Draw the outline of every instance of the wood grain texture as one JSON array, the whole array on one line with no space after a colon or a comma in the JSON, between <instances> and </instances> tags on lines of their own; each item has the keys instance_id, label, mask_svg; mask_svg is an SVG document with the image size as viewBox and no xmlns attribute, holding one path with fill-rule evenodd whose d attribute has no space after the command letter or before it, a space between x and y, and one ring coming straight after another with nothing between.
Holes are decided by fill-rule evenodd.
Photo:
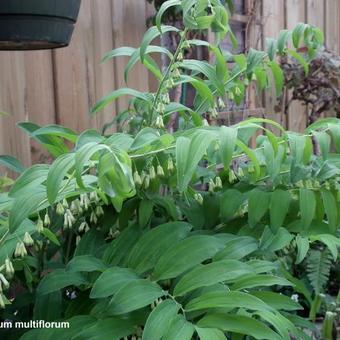
<instances>
[{"instance_id":1,"label":"wood grain texture","mask_svg":"<svg viewBox=\"0 0 340 340\"><path fill-rule=\"evenodd\" d=\"M262 14L263 18L263 35L264 39L263 43L263 47L265 47L265 38L277 38L281 30L285 28L285 19L284 15L285 5L284 0L263 0L263 10ZM267 90L265 96L265 106L266 118L274 120L284 126L286 125L286 117L282 113L277 106L278 104L276 93L274 86L272 86L271 89Z\"/></svg>"},{"instance_id":2,"label":"wood grain texture","mask_svg":"<svg viewBox=\"0 0 340 340\"><path fill-rule=\"evenodd\" d=\"M1 110L8 112L10 116L0 117L0 154L10 154L16 157L25 165L29 165L31 161L30 146L29 139L21 130L16 127L16 123L19 121L27 121L26 100L26 88L25 67L24 53L20 52L0 52L0 104ZM31 83L29 86L33 86Z\"/></svg>"},{"instance_id":3,"label":"wood grain texture","mask_svg":"<svg viewBox=\"0 0 340 340\"><path fill-rule=\"evenodd\" d=\"M114 24L113 29L114 46L117 47L123 46L138 47L141 42L146 29L146 6L145 1L125 0L112 0L112 15ZM115 86L118 88L127 86L142 91L147 91L149 86L148 84L149 80L148 73L142 65L137 65L132 69L127 85L124 80L124 69L127 62L127 58L119 58L115 60L116 78ZM128 105L128 98L120 98L117 102L116 108L117 112L127 109Z\"/></svg>"},{"instance_id":4,"label":"wood grain texture","mask_svg":"<svg viewBox=\"0 0 340 340\"><path fill-rule=\"evenodd\" d=\"M289 130L298 132L302 132L306 128L307 120L307 114L306 107L297 101L293 101L290 105L290 107L287 118L287 126ZM305 2L300 0L286 0L286 14L285 12L286 19L286 23L287 29L293 30L298 23L307 21L306 20ZM292 96L290 91L287 95L287 101Z\"/></svg>"}]
</instances>

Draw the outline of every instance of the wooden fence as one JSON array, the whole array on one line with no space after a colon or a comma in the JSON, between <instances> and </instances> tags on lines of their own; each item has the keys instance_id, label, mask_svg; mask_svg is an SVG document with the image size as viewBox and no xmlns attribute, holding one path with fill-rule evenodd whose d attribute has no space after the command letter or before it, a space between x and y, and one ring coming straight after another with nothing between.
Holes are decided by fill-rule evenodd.
<instances>
[{"instance_id":1,"label":"wooden fence","mask_svg":"<svg viewBox=\"0 0 340 340\"><path fill-rule=\"evenodd\" d=\"M83 0L79 18L71 45L67 48L53 51L25 52L0 52L0 109L9 112L10 116L0 118L0 154L10 154L19 158L25 165L46 160L44 155L34 142L30 141L25 134L16 127L17 121L31 121L41 125L54 123L61 124L79 131L90 127L99 128L112 117L114 113L125 105L126 101L120 100L95 118L91 118L88 114L90 108L99 98L115 88L124 85L122 71L126 62L124 58L100 65L100 60L104 53L118 46L137 46L145 32L148 7L145 0ZM277 37L277 33L284 28L291 28L299 22L309 22L317 25L325 31L327 48L340 53L340 0L246 0L245 15L238 15L233 18L246 24L247 31L246 38L248 45L260 48L264 47L264 37ZM288 117L279 114L274 118L295 130L300 130L304 127L306 118L305 111L299 104L294 103ZM141 90L147 90L150 84L147 73L140 67L136 67L128 85ZM266 95L266 112L270 113L274 104L273 95ZM251 100L251 108L259 107L255 95Z\"/></svg>"}]
</instances>

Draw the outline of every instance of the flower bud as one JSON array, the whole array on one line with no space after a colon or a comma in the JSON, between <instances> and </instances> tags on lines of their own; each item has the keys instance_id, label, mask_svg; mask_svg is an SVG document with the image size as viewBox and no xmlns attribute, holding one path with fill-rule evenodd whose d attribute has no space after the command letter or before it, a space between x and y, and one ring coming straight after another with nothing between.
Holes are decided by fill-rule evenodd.
<instances>
[{"instance_id":1,"label":"flower bud","mask_svg":"<svg viewBox=\"0 0 340 340\"><path fill-rule=\"evenodd\" d=\"M81 237L78 235L77 234L76 241L76 245L78 245L81 240Z\"/></svg>"},{"instance_id":2,"label":"flower bud","mask_svg":"<svg viewBox=\"0 0 340 340\"><path fill-rule=\"evenodd\" d=\"M97 220L97 216L95 212L92 212L90 216L90 222L96 224L97 224L98 218Z\"/></svg>"},{"instance_id":3,"label":"flower bud","mask_svg":"<svg viewBox=\"0 0 340 340\"><path fill-rule=\"evenodd\" d=\"M88 226L86 221L85 221L81 223L78 229L79 232L83 232L87 226Z\"/></svg>"},{"instance_id":4,"label":"flower bud","mask_svg":"<svg viewBox=\"0 0 340 340\"><path fill-rule=\"evenodd\" d=\"M99 198L96 191L94 191L90 193L90 200L96 203L100 202L99 201ZM85 196L87 197L86 193Z\"/></svg>"},{"instance_id":5,"label":"flower bud","mask_svg":"<svg viewBox=\"0 0 340 340\"><path fill-rule=\"evenodd\" d=\"M0 273L0 281L6 290L7 289L8 289L10 285L9 283L3 274Z\"/></svg>"},{"instance_id":6,"label":"flower bud","mask_svg":"<svg viewBox=\"0 0 340 340\"><path fill-rule=\"evenodd\" d=\"M216 188L221 189L223 185L222 182L221 178L218 176L217 176L215 180L215 184Z\"/></svg>"},{"instance_id":7,"label":"flower bud","mask_svg":"<svg viewBox=\"0 0 340 340\"><path fill-rule=\"evenodd\" d=\"M206 127L210 126L208 121L205 119L204 118L202 122L204 127L205 125Z\"/></svg>"},{"instance_id":8,"label":"flower bud","mask_svg":"<svg viewBox=\"0 0 340 340\"><path fill-rule=\"evenodd\" d=\"M156 174L154 166L151 166L149 170L149 175L151 180L152 180L156 178Z\"/></svg>"},{"instance_id":9,"label":"flower bud","mask_svg":"<svg viewBox=\"0 0 340 340\"><path fill-rule=\"evenodd\" d=\"M149 188L150 184L150 176L148 175L146 175L144 181L144 188L147 189Z\"/></svg>"},{"instance_id":10,"label":"flower bud","mask_svg":"<svg viewBox=\"0 0 340 340\"><path fill-rule=\"evenodd\" d=\"M161 177L165 176L164 175L164 171L161 165L158 165L157 168L157 175Z\"/></svg>"},{"instance_id":11,"label":"flower bud","mask_svg":"<svg viewBox=\"0 0 340 340\"><path fill-rule=\"evenodd\" d=\"M142 185L142 181L141 177L138 172L139 171L135 171L133 176L135 184L135 185L140 186Z\"/></svg>"},{"instance_id":12,"label":"flower bud","mask_svg":"<svg viewBox=\"0 0 340 340\"><path fill-rule=\"evenodd\" d=\"M9 276L10 278L14 275L15 271L12 263L10 259L7 257L5 260L5 272L8 278Z\"/></svg>"},{"instance_id":13,"label":"flower bud","mask_svg":"<svg viewBox=\"0 0 340 340\"><path fill-rule=\"evenodd\" d=\"M171 172L174 170L174 166L173 161L171 157L168 158L167 169L170 173Z\"/></svg>"},{"instance_id":14,"label":"flower bud","mask_svg":"<svg viewBox=\"0 0 340 340\"><path fill-rule=\"evenodd\" d=\"M69 206L67 200L64 198L62 203L64 208L67 209L65 208L69 208Z\"/></svg>"},{"instance_id":15,"label":"flower bud","mask_svg":"<svg viewBox=\"0 0 340 340\"><path fill-rule=\"evenodd\" d=\"M218 106L220 109L224 109L226 107L225 103L222 98L219 97L218 100Z\"/></svg>"},{"instance_id":16,"label":"flower bud","mask_svg":"<svg viewBox=\"0 0 340 340\"><path fill-rule=\"evenodd\" d=\"M183 53L181 52L179 52L177 57L177 61L183 61L184 57L183 58Z\"/></svg>"},{"instance_id":17,"label":"flower bud","mask_svg":"<svg viewBox=\"0 0 340 340\"><path fill-rule=\"evenodd\" d=\"M3 298L3 294L1 292L0 295L0 308L5 309L5 303Z\"/></svg>"},{"instance_id":18,"label":"flower bud","mask_svg":"<svg viewBox=\"0 0 340 340\"><path fill-rule=\"evenodd\" d=\"M215 184L211 178L209 181L209 192L214 192L215 188Z\"/></svg>"},{"instance_id":19,"label":"flower bud","mask_svg":"<svg viewBox=\"0 0 340 340\"><path fill-rule=\"evenodd\" d=\"M244 173L242 168L240 167L239 167L237 172L237 176L240 178L243 178L244 177Z\"/></svg>"},{"instance_id":20,"label":"flower bud","mask_svg":"<svg viewBox=\"0 0 340 340\"><path fill-rule=\"evenodd\" d=\"M230 170L229 173L229 183L234 183L237 179L237 178L234 171L232 170Z\"/></svg>"},{"instance_id":21,"label":"flower bud","mask_svg":"<svg viewBox=\"0 0 340 340\"><path fill-rule=\"evenodd\" d=\"M97 216L101 216L104 215L104 211L102 207L102 205L101 207L100 205L96 207L96 214Z\"/></svg>"},{"instance_id":22,"label":"flower bud","mask_svg":"<svg viewBox=\"0 0 340 340\"><path fill-rule=\"evenodd\" d=\"M63 215L65 211L63 205L59 202L56 207L56 213L59 215Z\"/></svg>"},{"instance_id":23,"label":"flower bud","mask_svg":"<svg viewBox=\"0 0 340 340\"><path fill-rule=\"evenodd\" d=\"M29 247L32 246L33 246L34 242L34 241L28 232L27 231L24 235L23 241L25 245Z\"/></svg>"},{"instance_id":24,"label":"flower bud","mask_svg":"<svg viewBox=\"0 0 340 340\"><path fill-rule=\"evenodd\" d=\"M44 219L44 224L45 226L49 226L51 222L50 219L49 215L47 214L49 213L46 213Z\"/></svg>"},{"instance_id":25,"label":"flower bud","mask_svg":"<svg viewBox=\"0 0 340 340\"><path fill-rule=\"evenodd\" d=\"M194 199L201 205L202 205L204 200L201 194L197 193L194 195Z\"/></svg>"},{"instance_id":26,"label":"flower bud","mask_svg":"<svg viewBox=\"0 0 340 340\"><path fill-rule=\"evenodd\" d=\"M164 128L164 124L163 119L161 116L159 116L156 118L155 127L159 129L163 129Z\"/></svg>"},{"instance_id":27,"label":"flower bud","mask_svg":"<svg viewBox=\"0 0 340 340\"><path fill-rule=\"evenodd\" d=\"M44 231L44 224L42 220L40 218L40 216L37 222L36 227L38 232L41 233Z\"/></svg>"}]
</instances>

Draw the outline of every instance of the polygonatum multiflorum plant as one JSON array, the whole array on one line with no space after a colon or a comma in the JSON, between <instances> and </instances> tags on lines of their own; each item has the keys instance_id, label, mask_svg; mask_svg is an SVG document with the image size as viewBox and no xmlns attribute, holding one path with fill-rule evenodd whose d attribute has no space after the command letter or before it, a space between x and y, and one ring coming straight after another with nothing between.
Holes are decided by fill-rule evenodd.
<instances>
[{"instance_id":1,"label":"polygonatum multiflorum plant","mask_svg":"<svg viewBox=\"0 0 340 340\"><path fill-rule=\"evenodd\" d=\"M132 96L126 114L131 125L130 133L117 132L106 136L92 129L79 134L65 127L53 125L42 127L26 122L18 125L49 151L55 159L51 165L39 164L23 170L14 158L1 156L1 163L21 173L8 192L0 194L0 294L1 318L12 322L33 320L69 321L70 329L7 330L4 334L10 338L33 339L37 337L47 339L189 339L309 339L318 332L312 321L321 309L328 273L320 267L321 257L329 265L338 258L340 210L340 121L330 118L317 121L301 134L286 131L277 123L267 119L253 118L232 126L208 126L207 116L215 116L226 100L242 101L248 85L255 81L262 90L271 84L281 91L283 78L277 59L289 53L304 65L308 73L308 63L324 40L319 29L302 23L292 31L281 31L278 40L269 40L267 52L250 50L248 54L233 55L220 50L219 42L231 34L228 23L228 11L219 0L171 0L163 3L156 18L156 26L148 29L139 48L122 47L108 53L104 59L122 56L130 57L125 73L126 79L135 64L140 61L159 81L157 93L145 93L129 88L116 90L98 102L92 110L93 115L120 96ZM190 108L171 100L171 89L186 81L197 91L194 103ZM215 63L185 59L185 49L202 44L215 55ZM167 31L175 31L181 39L174 54L161 46L150 45L154 39ZM184 30L161 24L163 14L173 6L182 11ZM204 41L187 40L188 31L210 29L216 33L216 45ZM312 286L294 275L291 268L308 260L309 276ZM165 53L169 59L168 67L162 71L152 57L154 53ZM180 112L179 130L169 133L166 127L174 112ZM333 311L328 310L323 334L332 334ZM299 54L301 44L309 53Z\"/></svg>"}]
</instances>

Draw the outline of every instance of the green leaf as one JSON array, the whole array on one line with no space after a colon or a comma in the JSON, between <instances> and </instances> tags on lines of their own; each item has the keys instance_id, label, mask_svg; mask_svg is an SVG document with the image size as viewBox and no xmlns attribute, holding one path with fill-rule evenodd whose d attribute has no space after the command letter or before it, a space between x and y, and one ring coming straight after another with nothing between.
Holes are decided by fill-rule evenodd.
<instances>
[{"instance_id":1,"label":"green leaf","mask_svg":"<svg viewBox=\"0 0 340 340\"><path fill-rule=\"evenodd\" d=\"M50 229L46 228L44 228L42 232L42 236L43 234L46 238L57 246L60 246L60 243L57 237Z\"/></svg>"},{"instance_id":2,"label":"green leaf","mask_svg":"<svg viewBox=\"0 0 340 340\"><path fill-rule=\"evenodd\" d=\"M244 277L237 280L232 287L233 290L239 290L248 289L256 287L264 287L276 285L285 286L292 286L292 284L287 280L283 278L271 275L262 274L258 274L254 275L250 274L251 275L245 275Z\"/></svg>"},{"instance_id":3,"label":"green leaf","mask_svg":"<svg viewBox=\"0 0 340 340\"><path fill-rule=\"evenodd\" d=\"M270 199L270 194L267 192L263 191L259 189L254 189L248 194L249 199L248 204L248 213L249 223L251 227L255 227L256 224L261 220L268 210L269 209Z\"/></svg>"},{"instance_id":4,"label":"green leaf","mask_svg":"<svg viewBox=\"0 0 340 340\"><path fill-rule=\"evenodd\" d=\"M303 58L304 57L297 52L289 49L288 48L287 53L290 55L295 59L302 65L306 76L308 75L309 71L309 67L308 62Z\"/></svg>"},{"instance_id":5,"label":"green leaf","mask_svg":"<svg viewBox=\"0 0 340 340\"><path fill-rule=\"evenodd\" d=\"M40 204L44 201L46 197L46 193L43 187L37 187L34 191L32 190L30 194L26 194L25 196L21 196L15 199L12 205L9 220L9 227L11 232L14 232L26 218L28 218L33 212L37 211Z\"/></svg>"},{"instance_id":6,"label":"green leaf","mask_svg":"<svg viewBox=\"0 0 340 340\"><path fill-rule=\"evenodd\" d=\"M270 60L273 61L276 55L277 47L277 43L276 39L268 38L266 40L267 52Z\"/></svg>"},{"instance_id":7,"label":"green leaf","mask_svg":"<svg viewBox=\"0 0 340 340\"><path fill-rule=\"evenodd\" d=\"M235 149L237 136L237 129L235 128L223 126L220 129L219 135L220 139L220 151L221 159L225 168L229 169L233 154Z\"/></svg>"},{"instance_id":8,"label":"green leaf","mask_svg":"<svg viewBox=\"0 0 340 340\"><path fill-rule=\"evenodd\" d=\"M211 328L211 327L220 329L224 331L247 335L254 337L255 339L278 340L280 339L279 335L273 331L263 323L253 318L241 315L221 314L216 313L212 314L208 314L204 317L198 322L198 326L206 328L207 327Z\"/></svg>"},{"instance_id":9,"label":"green leaf","mask_svg":"<svg viewBox=\"0 0 340 340\"><path fill-rule=\"evenodd\" d=\"M178 83L182 84L185 83L189 83L195 88L197 92L200 97L206 100L211 104L209 105L214 105L215 100L213 94L208 85L203 81L197 78L191 76L185 75L181 75L180 79L179 79Z\"/></svg>"},{"instance_id":10,"label":"green leaf","mask_svg":"<svg viewBox=\"0 0 340 340\"><path fill-rule=\"evenodd\" d=\"M321 193L322 199L325 210L327 217L329 226L331 230L335 232L339 226L338 223L338 217L337 206L338 206L335 198L331 191L322 188Z\"/></svg>"},{"instance_id":11,"label":"green leaf","mask_svg":"<svg viewBox=\"0 0 340 340\"><path fill-rule=\"evenodd\" d=\"M314 235L310 237L311 242L318 241L319 241L323 243L327 246L333 257L334 261L336 261L338 256L338 249L340 246L340 239L332 235L328 234L321 234L319 235Z\"/></svg>"},{"instance_id":12,"label":"green leaf","mask_svg":"<svg viewBox=\"0 0 340 340\"><path fill-rule=\"evenodd\" d=\"M108 147L109 146L103 144L99 144L95 142L91 142L91 143L86 144L77 151L75 157L75 163L76 165L75 172L77 183L81 188L84 188L84 182L83 184L82 174L84 167L92 157L94 155L99 151L103 150L110 151L112 150Z\"/></svg>"},{"instance_id":13,"label":"green leaf","mask_svg":"<svg viewBox=\"0 0 340 340\"><path fill-rule=\"evenodd\" d=\"M121 56L127 56L131 57L131 56L136 50L136 48L128 47L124 46L126 47L120 47L106 53L102 59L101 62L105 62L110 59Z\"/></svg>"},{"instance_id":14,"label":"green leaf","mask_svg":"<svg viewBox=\"0 0 340 340\"><path fill-rule=\"evenodd\" d=\"M112 92L98 101L92 109L91 108L91 113L94 114L102 110L105 106L114 101L120 97L125 96L131 96L135 98L138 98L147 102L149 101L149 96L146 94L136 90L129 88L122 88Z\"/></svg>"},{"instance_id":15,"label":"green leaf","mask_svg":"<svg viewBox=\"0 0 340 340\"><path fill-rule=\"evenodd\" d=\"M155 283L148 280L141 279L139 280L135 280L128 283L124 286L115 294L110 302L109 308L109 312L114 315L116 315L128 313L146 306L150 304L160 297L164 295L164 292L160 286Z\"/></svg>"},{"instance_id":16,"label":"green leaf","mask_svg":"<svg viewBox=\"0 0 340 340\"><path fill-rule=\"evenodd\" d=\"M69 286L78 286L87 283L86 279L81 273L73 272L67 272L63 269L57 269L45 276L40 282L37 288L37 293L41 295L48 294L53 292L58 291Z\"/></svg>"},{"instance_id":17,"label":"green leaf","mask_svg":"<svg viewBox=\"0 0 340 340\"><path fill-rule=\"evenodd\" d=\"M274 80L276 91L276 96L279 97L282 93L282 91L284 83L284 75L282 70L278 63L274 61L271 61L269 64L270 69L271 69Z\"/></svg>"},{"instance_id":18,"label":"green leaf","mask_svg":"<svg viewBox=\"0 0 340 340\"><path fill-rule=\"evenodd\" d=\"M161 339L166 340L175 340L179 339L184 340L191 340L195 329L193 325L184 318L183 315L177 315L173 320L168 329L166 335Z\"/></svg>"},{"instance_id":19,"label":"green leaf","mask_svg":"<svg viewBox=\"0 0 340 340\"><path fill-rule=\"evenodd\" d=\"M263 311L270 310L270 307L266 305L263 301L249 294L241 292L229 291L218 291L216 292L212 292L204 293L198 297L192 300L185 306L185 310L189 312L205 309L216 308L225 308L229 309L240 308L249 309L247 310Z\"/></svg>"},{"instance_id":20,"label":"green leaf","mask_svg":"<svg viewBox=\"0 0 340 340\"><path fill-rule=\"evenodd\" d=\"M223 260L200 266L196 267L188 273L183 276L176 285L174 289L173 296L181 296L191 291L201 287L210 286L217 283L226 281L230 282L235 279L243 275L248 274L253 272L250 266L239 261L235 260Z\"/></svg>"},{"instance_id":21,"label":"green leaf","mask_svg":"<svg viewBox=\"0 0 340 340\"><path fill-rule=\"evenodd\" d=\"M300 42L302 37L303 37L305 30L309 26L303 23L299 23L295 28L293 31L292 36L293 44L296 49L300 47Z\"/></svg>"},{"instance_id":22,"label":"green leaf","mask_svg":"<svg viewBox=\"0 0 340 340\"><path fill-rule=\"evenodd\" d=\"M75 153L70 153L59 156L56 161L52 164L47 177L47 195L50 205L54 203L58 195L62 181L71 168L75 165Z\"/></svg>"},{"instance_id":23,"label":"green leaf","mask_svg":"<svg viewBox=\"0 0 340 340\"><path fill-rule=\"evenodd\" d=\"M284 310L288 311L303 310L303 307L298 303L291 299L291 298L280 293L276 293L269 291L252 291L251 294L261 300L265 303L272 308L276 310Z\"/></svg>"},{"instance_id":24,"label":"green leaf","mask_svg":"<svg viewBox=\"0 0 340 340\"><path fill-rule=\"evenodd\" d=\"M165 26L160 26L160 30L155 26L149 28L145 34L141 43L140 48L140 58L143 63L144 59L147 48L153 40L162 34L164 34L168 32L179 32L179 31L176 27L170 26Z\"/></svg>"},{"instance_id":25,"label":"green leaf","mask_svg":"<svg viewBox=\"0 0 340 340\"><path fill-rule=\"evenodd\" d=\"M236 213L242 205L245 200L246 200L246 196L242 193L239 191L235 189L227 189L220 197L220 210L221 218L223 222L228 222L228 221L233 219Z\"/></svg>"},{"instance_id":26,"label":"green leaf","mask_svg":"<svg viewBox=\"0 0 340 340\"><path fill-rule=\"evenodd\" d=\"M139 224L141 228L144 228L148 223L152 215L153 210L154 206L153 202L149 200L142 200L139 207L138 214Z\"/></svg>"},{"instance_id":27,"label":"green leaf","mask_svg":"<svg viewBox=\"0 0 340 340\"><path fill-rule=\"evenodd\" d=\"M301 222L302 226L305 230L309 228L314 217L316 209L316 200L314 192L311 190L303 188L301 188L300 191L300 206Z\"/></svg>"},{"instance_id":28,"label":"green leaf","mask_svg":"<svg viewBox=\"0 0 340 340\"><path fill-rule=\"evenodd\" d=\"M292 199L290 194L289 191L285 190L278 189L273 192L271 196L270 207L270 225L271 229L274 233L280 228L281 228L289 211L290 204Z\"/></svg>"},{"instance_id":29,"label":"green leaf","mask_svg":"<svg viewBox=\"0 0 340 340\"><path fill-rule=\"evenodd\" d=\"M308 238L303 237L299 235L297 235L295 239L298 252L297 255L296 259L295 264L298 264L302 262L306 256L308 252L309 248L309 242Z\"/></svg>"},{"instance_id":30,"label":"green leaf","mask_svg":"<svg viewBox=\"0 0 340 340\"><path fill-rule=\"evenodd\" d=\"M143 331L142 340L159 340L166 334L167 330L177 314L180 307L181 306L174 301L169 299L161 302L150 314L147 320Z\"/></svg>"},{"instance_id":31,"label":"green leaf","mask_svg":"<svg viewBox=\"0 0 340 340\"><path fill-rule=\"evenodd\" d=\"M55 136L64 138L74 143L76 142L78 138L78 134L74 131L68 128L58 125L53 124L51 125L47 125L34 131L32 135L32 137L42 136L46 135L47 136Z\"/></svg>"},{"instance_id":32,"label":"green leaf","mask_svg":"<svg viewBox=\"0 0 340 340\"><path fill-rule=\"evenodd\" d=\"M16 180L9 193L9 197L18 197L29 193L42 183L46 181L47 176L49 169L49 165L33 165L32 167L24 171L17 180Z\"/></svg>"},{"instance_id":33,"label":"green leaf","mask_svg":"<svg viewBox=\"0 0 340 340\"><path fill-rule=\"evenodd\" d=\"M198 333L200 340L225 340L227 339L223 332L221 330L213 328L202 328L195 326L196 332Z\"/></svg>"},{"instance_id":34,"label":"green leaf","mask_svg":"<svg viewBox=\"0 0 340 340\"><path fill-rule=\"evenodd\" d=\"M128 258L128 266L135 269L137 273L142 273L147 271L155 265L159 258L167 249L175 244L179 241L187 236L192 226L184 222L171 222L159 226L150 230L139 239L133 248Z\"/></svg>"},{"instance_id":35,"label":"green leaf","mask_svg":"<svg viewBox=\"0 0 340 340\"><path fill-rule=\"evenodd\" d=\"M163 2L157 13L156 18L156 25L160 33L163 33L161 25L162 18L165 12L170 8L176 6L181 5L181 1L179 0L171 0Z\"/></svg>"},{"instance_id":36,"label":"green leaf","mask_svg":"<svg viewBox=\"0 0 340 340\"><path fill-rule=\"evenodd\" d=\"M125 268L116 267L112 267L104 271L98 278L95 282L93 286L90 294L90 298L96 299L100 298L104 298L113 295L130 282L138 280L139 278L132 270Z\"/></svg>"},{"instance_id":37,"label":"green leaf","mask_svg":"<svg viewBox=\"0 0 340 340\"><path fill-rule=\"evenodd\" d=\"M0 155L0 165L4 166L13 171L17 173L21 173L25 171L25 167L15 158L11 156L7 155Z\"/></svg>"},{"instance_id":38,"label":"green leaf","mask_svg":"<svg viewBox=\"0 0 340 340\"><path fill-rule=\"evenodd\" d=\"M246 236L242 237L238 237L230 240L225 243L225 247L222 251L218 252L214 258L215 261L225 259L232 259L239 260L257 250L258 250L258 241L251 237Z\"/></svg>"},{"instance_id":39,"label":"green leaf","mask_svg":"<svg viewBox=\"0 0 340 340\"><path fill-rule=\"evenodd\" d=\"M98 319L95 323L91 323L87 326L81 328L72 338L74 340L98 340L107 339L118 340L133 334L134 330L133 323L129 320L114 318L107 318L103 319Z\"/></svg>"},{"instance_id":40,"label":"green leaf","mask_svg":"<svg viewBox=\"0 0 340 340\"><path fill-rule=\"evenodd\" d=\"M176 142L176 153L177 175L177 182L178 190L181 192L185 191L188 185L189 184L198 164L201 160L207 149L211 143L215 139L215 135L204 132L196 132L190 139L186 137L179 137Z\"/></svg>"},{"instance_id":41,"label":"green leaf","mask_svg":"<svg viewBox=\"0 0 340 340\"><path fill-rule=\"evenodd\" d=\"M106 269L106 266L101 260L97 258L92 255L84 255L80 256L76 256L68 263L66 267L66 271L75 272L87 272L98 271L102 271Z\"/></svg>"},{"instance_id":42,"label":"green leaf","mask_svg":"<svg viewBox=\"0 0 340 340\"><path fill-rule=\"evenodd\" d=\"M279 34L278 42L277 45L278 51L280 55L284 55L283 54L286 48L287 44L288 41L291 35L291 32L288 30L281 30Z\"/></svg>"},{"instance_id":43,"label":"green leaf","mask_svg":"<svg viewBox=\"0 0 340 340\"><path fill-rule=\"evenodd\" d=\"M166 251L165 251L156 264L153 276L154 280L161 280L173 278L207 259L211 258L220 250L224 247L224 243L220 240L212 236L204 235L195 235L197 236L192 236L179 242Z\"/></svg>"},{"instance_id":44,"label":"green leaf","mask_svg":"<svg viewBox=\"0 0 340 340\"><path fill-rule=\"evenodd\" d=\"M261 172L260 164L254 152L245 144L240 140L237 140L236 143L237 146L248 156L249 160L253 163L255 170L255 177L258 178Z\"/></svg>"}]
</instances>

